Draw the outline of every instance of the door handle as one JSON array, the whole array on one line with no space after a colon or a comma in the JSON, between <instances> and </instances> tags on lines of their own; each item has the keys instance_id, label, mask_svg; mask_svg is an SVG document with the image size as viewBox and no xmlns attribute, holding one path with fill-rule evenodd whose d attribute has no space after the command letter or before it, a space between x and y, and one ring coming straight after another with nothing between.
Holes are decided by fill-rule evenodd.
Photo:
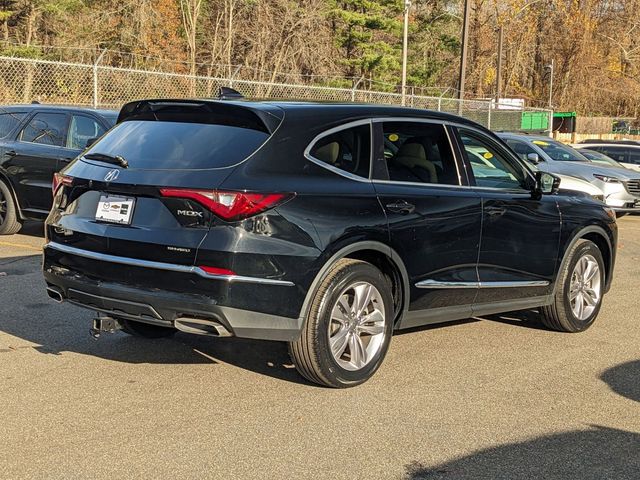
<instances>
[{"instance_id":1,"label":"door handle","mask_svg":"<svg viewBox=\"0 0 640 480\"><path fill-rule=\"evenodd\" d=\"M11 157L17 156L17 152L14 150L10 150L5 152L5 155Z\"/></svg>"},{"instance_id":2,"label":"door handle","mask_svg":"<svg viewBox=\"0 0 640 480\"><path fill-rule=\"evenodd\" d=\"M489 216L495 217L504 215L507 211L508 210L504 207L487 207L486 206L485 211Z\"/></svg>"},{"instance_id":3,"label":"door handle","mask_svg":"<svg viewBox=\"0 0 640 480\"><path fill-rule=\"evenodd\" d=\"M73 158L69 157L59 157L60 162L69 163L73 160Z\"/></svg>"},{"instance_id":4,"label":"door handle","mask_svg":"<svg viewBox=\"0 0 640 480\"><path fill-rule=\"evenodd\" d=\"M404 200L400 200L386 205L386 208L390 211L395 213L399 213L404 215L412 213L415 211L415 205L411 204Z\"/></svg>"}]
</instances>

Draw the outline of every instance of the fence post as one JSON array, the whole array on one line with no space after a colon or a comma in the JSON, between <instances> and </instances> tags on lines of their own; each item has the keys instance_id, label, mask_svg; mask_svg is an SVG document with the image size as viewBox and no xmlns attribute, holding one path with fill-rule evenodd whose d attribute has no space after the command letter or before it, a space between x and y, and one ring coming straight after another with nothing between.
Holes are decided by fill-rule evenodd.
<instances>
[{"instance_id":1,"label":"fence post","mask_svg":"<svg viewBox=\"0 0 640 480\"><path fill-rule=\"evenodd\" d=\"M98 107L99 98L98 91L98 67L104 56L107 51L105 48L100 54L96 60L93 65L93 107L96 108Z\"/></svg>"},{"instance_id":2,"label":"fence post","mask_svg":"<svg viewBox=\"0 0 640 480\"><path fill-rule=\"evenodd\" d=\"M355 102L356 92L359 85L363 80L365 76L361 76L352 88L351 93L352 102Z\"/></svg>"},{"instance_id":3,"label":"fence post","mask_svg":"<svg viewBox=\"0 0 640 480\"><path fill-rule=\"evenodd\" d=\"M491 130L491 118L492 102L488 102L487 122L487 129Z\"/></svg>"}]
</instances>

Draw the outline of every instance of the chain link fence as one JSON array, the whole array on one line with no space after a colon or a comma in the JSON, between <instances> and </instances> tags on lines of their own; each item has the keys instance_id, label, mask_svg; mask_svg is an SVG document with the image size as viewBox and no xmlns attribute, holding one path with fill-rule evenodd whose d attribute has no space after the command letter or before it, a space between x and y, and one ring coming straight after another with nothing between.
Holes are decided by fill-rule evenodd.
<instances>
[{"instance_id":1,"label":"chain link fence","mask_svg":"<svg viewBox=\"0 0 640 480\"><path fill-rule=\"evenodd\" d=\"M96 64L84 64L0 56L0 103L29 103L33 101L54 104L68 104L118 109L126 102L144 98L200 98L215 97L220 86L232 87L248 98L375 103L379 104L402 105L402 95L398 93L368 90L270 82L229 78L210 77L112 67ZM405 98L405 104L411 107L459 114L496 131L517 130L549 130L552 123L552 112L548 110L528 108L523 110L501 108L491 101L469 100L462 101L445 97L432 97L408 93Z\"/></svg>"}]
</instances>

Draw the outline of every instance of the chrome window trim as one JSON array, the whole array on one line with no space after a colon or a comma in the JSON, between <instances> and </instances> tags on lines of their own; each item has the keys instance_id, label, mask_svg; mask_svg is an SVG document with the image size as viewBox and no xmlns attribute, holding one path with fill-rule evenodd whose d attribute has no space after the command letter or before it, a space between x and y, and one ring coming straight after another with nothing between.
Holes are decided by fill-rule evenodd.
<instances>
[{"instance_id":1,"label":"chrome window trim","mask_svg":"<svg viewBox=\"0 0 640 480\"><path fill-rule=\"evenodd\" d=\"M499 288L539 287L544 287L550 285L550 281L506 281L484 282L450 282L427 279L415 284L416 288L427 289L439 289L444 288L453 289L476 288L480 289Z\"/></svg>"},{"instance_id":2,"label":"chrome window trim","mask_svg":"<svg viewBox=\"0 0 640 480\"><path fill-rule=\"evenodd\" d=\"M382 184L393 184L397 185L418 186L425 187L436 188L461 189L475 189L475 187L466 185L461 185L441 184L437 183L415 182L406 182L390 180L380 180L376 179L371 181L375 184L381 183Z\"/></svg>"},{"instance_id":3,"label":"chrome window trim","mask_svg":"<svg viewBox=\"0 0 640 480\"><path fill-rule=\"evenodd\" d=\"M189 273L198 275L204 278L224 281L285 286L294 286L294 282L273 279L243 276L237 275L211 274L196 266L191 266L151 261L119 256L84 250L55 242L50 242L44 245L44 249L48 248L62 252L95 260L108 262L131 266L184 273Z\"/></svg>"},{"instance_id":4,"label":"chrome window trim","mask_svg":"<svg viewBox=\"0 0 640 480\"><path fill-rule=\"evenodd\" d=\"M372 119L368 118L350 122L334 127L319 134L309 143L305 149L303 154L306 159L317 165L346 178L357 181L367 183L371 183L371 177L373 161L373 144L374 140L373 136ZM369 125L369 130L371 145L369 159L369 178L365 178L343 170L332 165L330 165L312 156L310 152L318 141L334 133L349 129L355 127L364 125Z\"/></svg>"}]
</instances>

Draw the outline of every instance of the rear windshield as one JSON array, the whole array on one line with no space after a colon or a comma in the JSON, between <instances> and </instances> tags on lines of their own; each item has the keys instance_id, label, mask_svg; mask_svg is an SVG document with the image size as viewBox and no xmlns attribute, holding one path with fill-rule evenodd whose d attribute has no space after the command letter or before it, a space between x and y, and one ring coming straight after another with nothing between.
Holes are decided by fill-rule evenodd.
<instances>
[{"instance_id":1,"label":"rear windshield","mask_svg":"<svg viewBox=\"0 0 640 480\"><path fill-rule=\"evenodd\" d=\"M97 153L113 156L122 156L128 161L129 168L144 169L205 169L229 167L243 161L258 149L269 137L269 133L251 128L210 123L190 123L161 121L131 120L118 124L84 154Z\"/></svg>"}]
</instances>

